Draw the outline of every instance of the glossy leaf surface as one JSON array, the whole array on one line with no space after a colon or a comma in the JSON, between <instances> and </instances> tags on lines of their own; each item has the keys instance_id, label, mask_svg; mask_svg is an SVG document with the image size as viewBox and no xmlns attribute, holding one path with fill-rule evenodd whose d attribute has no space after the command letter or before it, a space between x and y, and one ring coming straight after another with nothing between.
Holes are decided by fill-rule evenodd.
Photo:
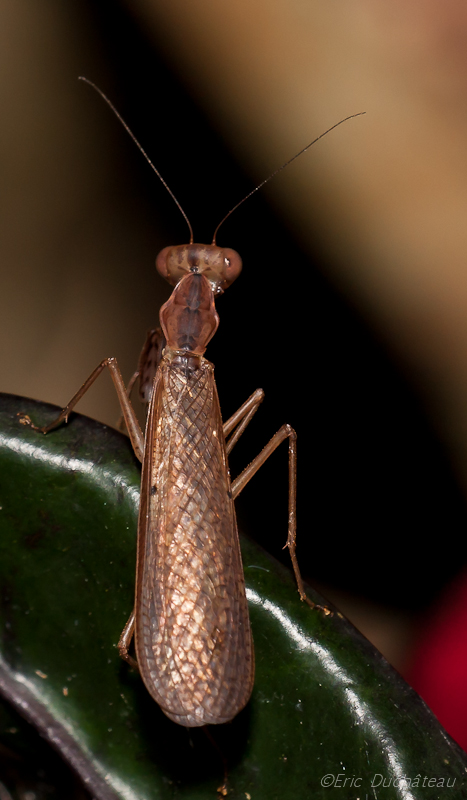
<instances>
[{"instance_id":1,"label":"glossy leaf surface","mask_svg":"<svg viewBox=\"0 0 467 800\"><path fill-rule=\"evenodd\" d=\"M46 424L56 415L56 408L3 394L0 405L0 545L1 627L0 692L53 743L80 774L95 798L153 799L162 798L212 799L223 780L222 759L201 729L186 730L167 719L148 695L138 675L119 659L116 643L133 605L137 513L140 471L126 436L75 413L68 424L45 436L19 424L18 412L27 413L38 424ZM362 636L337 612L327 617L301 603L291 575L249 540L241 541L256 656L256 679L251 703L231 724L211 728L211 734L228 761L229 797L256 800L292 798L413 798L467 797L467 756L447 735L421 700ZM14 748L21 729L12 726L7 705L0 716L0 744Z\"/></svg>"}]
</instances>

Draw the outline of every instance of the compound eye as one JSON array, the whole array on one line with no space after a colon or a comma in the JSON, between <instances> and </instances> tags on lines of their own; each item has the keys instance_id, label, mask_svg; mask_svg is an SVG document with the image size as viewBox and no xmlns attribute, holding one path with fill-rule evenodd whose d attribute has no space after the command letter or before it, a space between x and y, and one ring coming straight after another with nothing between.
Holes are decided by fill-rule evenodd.
<instances>
[{"instance_id":1,"label":"compound eye","mask_svg":"<svg viewBox=\"0 0 467 800\"><path fill-rule=\"evenodd\" d=\"M242 260L239 254L235 250L228 248L223 249L224 264L225 286L229 286L239 275L242 269Z\"/></svg>"},{"instance_id":2,"label":"compound eye","mask_svg":"<svg viewBox=\"0 0 467 800\"><path fill-rule=\"evenodd\" d=\"M170 276L168 268L168 258L172 247L169 246L164 248L158 254L156 258L156 268L158 272L162 277L172 283Z\"/></svg>"},{"instance_id":3,"label":"compound eye","mask_svg":"<svg viewBox=\"0 0 467 800\"><path fill-rule=\"evenodd\" d=\"M169 246L160 251L156 259L156 267L159 274L169 282L174 287L178 282L189 270L189 265L186 261L190 251L190 246L182 245L177 246Z\"/></svg>"}]
</instances>

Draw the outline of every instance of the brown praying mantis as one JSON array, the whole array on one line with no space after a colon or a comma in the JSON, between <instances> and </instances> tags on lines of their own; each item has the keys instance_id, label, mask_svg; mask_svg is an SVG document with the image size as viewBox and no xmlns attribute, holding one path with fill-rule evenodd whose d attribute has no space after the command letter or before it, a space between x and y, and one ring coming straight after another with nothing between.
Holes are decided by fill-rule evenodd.
<instances>
[{"instance_id":1,"label":"brown praying mantis","mask_svg":"<svg viewBox=\"0 0 467 800\"><path fill-rule=\"evenodd\" d=\"M137 554L135 605L118 643L121 657L139 670L148 691L171 720L189 727L223 723L232 719L248 703L254 683L254 653L234 506L234 500L282 441L288 440L289 478L287 543L300 597L308 603L296 556L296 433L288 423L282 426L248 467L231 483L227 457L252 419L265 395L258 388L230 419L223 423L214 377L214 367L203 355L220 322L214 301L238 276L243 266L238 252L215 244L219 227L236 208L281 170L331 130L359 113L346 118L314 140L249 193L219 222L210 245L194 244L192 227L182 207L115 108L99 88L83 79L97 90L118 117L176 203L189 226L190 244L163 248L156 260L157 270L175 289L160 310L160 328L150 332L141 354L138 369L126 389L116 358L106 358L100 363L55 420L41 429L24 416L20 421L45 434L67 421L76 404L106 367L110 371L134 452L142 465ZM148 405L144 435L130 400L130 391L137 377L141 399ZM128 652L134 637L136 660Z\"/></svg>"}]
</instances>

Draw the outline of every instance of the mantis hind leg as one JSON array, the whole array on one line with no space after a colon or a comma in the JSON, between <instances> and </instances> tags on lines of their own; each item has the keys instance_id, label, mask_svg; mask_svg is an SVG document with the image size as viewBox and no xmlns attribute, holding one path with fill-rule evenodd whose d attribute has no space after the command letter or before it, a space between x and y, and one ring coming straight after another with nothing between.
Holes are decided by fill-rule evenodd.
<instances>
[{"instance_id":1,"label":"mantis hind leg","mask_svg":"<svg viewBox=\"0 0 467 800\"><path fill-rule=\"evenodd\" d=\"M296 495L297 473L296 446L296 432L290 425L284 424L258 455L232 483L231 488L233 499L237 497L253 476L282 442L288 439L289 447L289 487L288 510L288 533L286 545L288 548L297 585L301 600L306 602L310 607L319 609L326 615L332 614L331 610L325 606L320 606L316 604L307 597L296 554Z\"/></svg>"}]
</instances>

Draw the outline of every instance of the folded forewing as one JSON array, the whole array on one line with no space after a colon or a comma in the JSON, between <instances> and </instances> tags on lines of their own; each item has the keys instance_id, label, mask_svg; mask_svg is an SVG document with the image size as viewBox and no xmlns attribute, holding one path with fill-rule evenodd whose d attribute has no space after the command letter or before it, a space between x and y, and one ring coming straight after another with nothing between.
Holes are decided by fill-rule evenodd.
<instances>
[{"instance_id":1,"label":"folded forewing","mask_svg":"<svg viewBox=\"0 0 467 800\"><path fill-rule=\"evenodd\" d=\"M207 361L197 371L187 372L174 365L162 362L149 410L143 472L139 527L136 607L136 645L139 667L147 688L168 716L181 724L192 726L229 721L246 704L251 693L254 673L252 642L235 514L230 492L230 484L221 417L212 367Z\"/></svg>"}]
</instances>

